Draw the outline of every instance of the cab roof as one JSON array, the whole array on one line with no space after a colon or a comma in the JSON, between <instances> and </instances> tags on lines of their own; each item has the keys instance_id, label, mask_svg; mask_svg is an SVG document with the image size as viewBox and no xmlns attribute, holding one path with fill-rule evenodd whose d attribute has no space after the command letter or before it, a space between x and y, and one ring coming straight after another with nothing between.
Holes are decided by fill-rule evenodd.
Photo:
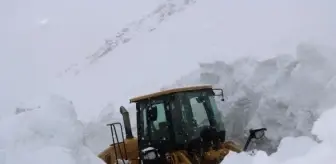
<instances>
[{"instance_id":1,"label":"cab roof","mask_svg":"<svg viewBox=\"0 0 336 164\"><path fill-rule=\"evenodd\" d=\"M175 88L164 90L157 92L156 92L149 94L144 95L132 98L130 100L131 103L141 101L141 100L152 99L150 98L161 96L175 93L179 92L190 91L197 90L208 89L212 89L212 85L197 85L195 86L191 86Z\"/></svg>"}]
</instances>

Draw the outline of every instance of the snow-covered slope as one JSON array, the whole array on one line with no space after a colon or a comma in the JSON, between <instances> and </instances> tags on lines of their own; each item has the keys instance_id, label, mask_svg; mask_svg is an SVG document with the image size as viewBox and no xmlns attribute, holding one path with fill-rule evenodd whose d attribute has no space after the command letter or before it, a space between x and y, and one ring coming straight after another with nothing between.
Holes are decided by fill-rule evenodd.
<instances>
[{"instance_id":1,"label":"snow-covered slope","mask_svg":"<svg viewBox=\"0 0 336 164\"><path fill-rule=\"evenodd\" d=\"M299 44L303 41L333 46L336 41L336 20L333 8L336 4L331 0L318 1L308 0L291 1L287 0L267 2L262 0L248 2L240 1L199 0L194 4L183 8L184 0L173 0L168 3L180 5L177 9L184 9L160 23L154 22L157 17L149 17L140 30L132 28L132 40L119 46L92 65L87 65L78 75L56 76L74 62L81 62L99 47L103 39L128 26L128 22L135 22L155 9L175 9L159 7L168 2L149 1L139 3L138 1L108 2L79 1L64 5L65 1L52 2L24 1L13 19L5 19L9 26L1 26L0 55L7 55L5 60L0 60L1 82L1 110L8 110L14 116L0 120L0 163L12 164L22 161L31 161L31 163L44 163L49 156L56 163L100 163L93 156L111 142L105 125L107 121L121 120L115 107L127 104L130 97L167 87L171 84L212 83L225 89L228 101L219 104L223 112L230 135L242 137L244 129L257 126L266 126L270 129L267 134L271 146L257 146L270 152L283 136L311 135L310 131L314 120L324 111L334 106L334 81L335 69L333 65L335 51L309 44ZM29 101L34 100L33 107L40 106L38 109L14 115L12 105L21 100ZM51 105L41 105L39 97L46 99L44 92L54 92L71 100L73 104L59 98L51 98ZM301 141L321 151L332 141L325 137L328 133L316 130L326 143L318 145L306 138ZM286 139L287 145L293 142L300 144L298 140ZM257 156L258 163L269 158ZM198 62L212 61L199 67ZM290 158L280 152L279 158ZM154 24L156 31L148 30ZM1 12L14 12L4 8ZM271 59L279 54L288 53ZM243 55L251 57L242 59ZM246 157L247 162L253 160ZM260 62L255 59L265 59Z\"/></svg>"},{"instance_id":2,"label":"snow-covered slope","mask_svg":"<svg viewBox=\"0 0 336 164\"><path fill-rule=\"evenodd\" d=\"M70 2L66 0L18 0L14 1L8 0L2 0L0 3L0 54L1 58L0 63L0 73L1 77L0 84L0 105L1 115L12 113L17 104L25 100L32 101L31 98L40 94L52 87L50 83L54 80L55 77L69 65L95 52L98 47L107 39L111 37L126 24L135 20L157 7L162 2L159 0L145 0L141 1L133 0L103 0L99 1L83 0L73 0Z\"/></svg>"},{"instance_id":3,"label":"snow-covered slope","mask_svg":"<svg viewBox=\"0 0 336 164\"><path fill-rule=\"evenodd\" d=\"M18 11L12 19L7 18L8 26L1 26L3 34L0 55L12 54L7 56L5 60L1 60L1 76L6 80L1 80L1 100L2 110L9 110L14 108L15 103L28 99L46 90L60 93L72 100L79 110L78 114L81 119L89 120L98 115L97 109L101 109L110 101L119 104L124 104L128 103L127 99L133 96L158 89L164 84L169 84L182 75L198 68L197 62L217 59L232 61L242 56L250 55L261 57L265 57L279 53L290 52L294 53L296 47L302 40L333 45L336 26L333 7L335 2L331 0L315 1L311 0L283 1L266 2L262 0L248 2L242 1L205 1L199 0L186 8L181 12L177 12L159 24L155 23L157 17L149 17L140 30L130 42L123 44L77 76L61 76L64 78L56 78L57 75L73 63L80 62L88 56L94 53L104 43L104 39L115 36L119 31L133 22L137 22L158 9L161 4L174 3L181 6L185 0L163 1L157 1L149 0L140 2L130 0L116 3L116 1L103 1L99 2L87 1L70 3L63 5L66 1L60 1L49 3L38 0L25 1L28 5L20 5L8 2L9 6L1 12L11 9ZM36 21L48 19L45 26L40 27ZM155 24L156 30L150 33L145 30ZM81 94L82 90L91 94ZM7 5L1 5L3 9ZM174 7L180 9L184 7Z\"/></svg>"},{"instance_id":4,"label":"snow-covered slope","mask_svg":"<svg viewBox=\"0 0 336 164\"><path fill-rule=\"evenodd\" d=\"M60 80L60 84L54 84L57 92L70 98L80 108L79 115L82 119L89 120L98 113L97 108L101 109L110 101L119 104L127 104L130 97L157 90L164 84L170 84L182 75L197 69L199 61L212 61L216 59L227 61L232 61L247 55L261 58L277 55L277 53L295 53L296 46L303 40L324 43L335 38L334 21L329 9L329 4L325 1L318 2L312 1L296 1L292 3L288 1L266 2L260 3L237 1L198 1L187 9L168 18L154 31L150 33L145 32L139 34L129 42L120 46L80 74L74 77L65 77ZM84 95L79 92L84 89L88 94Z\"/></svg>"}]
</instances>

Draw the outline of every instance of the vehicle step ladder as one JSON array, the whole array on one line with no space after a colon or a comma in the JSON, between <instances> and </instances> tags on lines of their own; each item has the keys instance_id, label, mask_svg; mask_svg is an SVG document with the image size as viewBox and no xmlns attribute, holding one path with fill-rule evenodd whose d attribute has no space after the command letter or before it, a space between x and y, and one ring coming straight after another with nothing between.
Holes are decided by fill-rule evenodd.
<instances>
[{"instance_id":1,"label":"vehicle step ladder","mask_svg":"<svg viewBox=\"0 0 336 164\"><path fill-rule=\"evenodd\" d=\"M119 150L119 151L121 158L123 164L128 164L124 161L127 160L128 160L126 147L125 143L125 139L124 137L122 124L119 122L114 122L116 123L107 124L108 127L109 125L111 132L113 145L115 152L114 150L116 161L117 163L118 161L117 151ZM123 157L122 152L120 145L116 128L116 125L119 125L122 137L123 142L122 140L122 142L124 147L125 158ZM117 138L115 139L114 140L114 135Z\"/></svg>"}]
</instances>

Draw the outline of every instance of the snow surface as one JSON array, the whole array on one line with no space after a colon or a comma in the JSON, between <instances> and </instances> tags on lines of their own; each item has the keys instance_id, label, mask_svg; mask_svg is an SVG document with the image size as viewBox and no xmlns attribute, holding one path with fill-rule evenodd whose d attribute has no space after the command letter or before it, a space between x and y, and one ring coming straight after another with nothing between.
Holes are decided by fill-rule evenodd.
<instances>
[{"instance_id":1,"label":"snow surface","mask_svg":"<svg viewBox=\"0 0 336 164\"><path fill-rule=\"evenodd\" d=\"M0 17L9 26L0 26L0 54L7 56L1 62L0 143L0 164L35 163L102 163L95 155L111 143L109 132L105 124L111 121L121 121L117 106L126 104L129 97L167 87L190 84L209 83L224 88L227 99L224 103L218 102L223 114L231 138L238 137L240 143L244 140L244 131L252 127L268 127L267 139L251 147L264 150L268 153L275 151L281 140L280 148L269 157L264 152L258 152L254 158L244 154L234 155L227 158L226 163L268 163L313 162L319 159L330 163L335 161L331 155L335 134L330 127L334 110L326 110L334 108L335 90L335 50L315 45L315 43L334 47L336 41L335 0L299 0L293 1L287 0L267 2L260 0L248 2L244 1L234 1L198 0L194 5L184 5L183 0L163 1L118 1L118 6L114 0L104 1L72 1L56 1L52 3L48 1L30 0L23 3L6 2L8 5L0 5ZM123 29L125 24L132 29L132 40L119 47L94 64L88 66L75 76L55 76L73 63L84 59L100 46L103 40ZM157 15L171 13L166 9L181 10L161 23L157 23ZM128 24L142 19L141 15L150 16L138 30L136 24ZM129 106L133 128L135 124L134 106ZM70 99L72 103L58 96L47 97L49 92L56 93ZM147 13L153 9L160 14ZM213 61L198 65L199 61ZM14 15L11 20L6 17L10 14ZM322 142L316 144L317 136ZM167 4L180 5L174 8ZM306 40L309 44L300 44ZM313 128L313 123L320 117ZM155 31L150 30L155 25Z\"/></svg>"},{"instance_id":2,"label":"snow surface","mask_svg":"<svg viewBox=\"0 0 336 164\"><path fill-rule=\"evenodd\" d=\"M103 164L104 162L96 157L89 148L84 145L84 125L77 119L77 115L72 103L59 96L51 96L49 100L42 105L40 109L29 111L10 117L0 120L0 148L1 152L0 161L1 164L16 164L23 163L46 164L44 163L57 164L61 163L68 164L80 163L89 164Z\"/></svg>"},{"instance_id":3,"label":"snow surface","mask_svg":"<svg viewBox=\"0 0 336 164\"><path fill-rule=\"evenodd\" d=\"M330 163L334 163L336 159L335 155L334 155L336 143L335 141L336 137L336 132L334 128L330 127L330 125L334 125L336 122L334 118L336 114L336 108L332 108L324 112L321 116L314 124L312 131L322 141L319 143L316 142L307 137L295 137L297 138L289 137L283 139L279 147L278 151L270 156L267 156L266 153L261 151L257 152L255 156L250 156L245 153L237 154L231 152L221 164L232 164L236 163L245 164L304 164Z\"/></svg>"}]
</instances>

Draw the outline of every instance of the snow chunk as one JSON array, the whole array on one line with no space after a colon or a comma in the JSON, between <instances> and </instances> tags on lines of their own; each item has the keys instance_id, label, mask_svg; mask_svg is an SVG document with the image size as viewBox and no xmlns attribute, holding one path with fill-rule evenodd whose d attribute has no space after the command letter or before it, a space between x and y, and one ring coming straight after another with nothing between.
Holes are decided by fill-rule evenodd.
<instances>
[{"instance_id":1,"label":"snow chunk","mask_svg":"<svg viewBox=\"0 0 336 164\"><path fill-rule=\"evenodd\" d=\"M278 161L281 162L283 162L294 157L301 156L302 156L308 153L311 149L313 147L317 145L317 143L310 138L308 137L303 136L301 137L287 137L282 140L278 148L278 151L274 154L270 155Z\"/></svg>"},{"instance_id":2,"label":"snow chunk","mask_svg":"<svg viewBox=\"0 0 336 164\"><path fill-rule=\"evenodd\" d=\"M334 153L336 149L335 146L336 130L332 128L328 128L332 125L336 124L336 120L332 118L336 115L336 106L334 108L323 113L321 116L314 124L312 132L318 136L322 141L318 143L307 137L289 137L282 140L280 145L278 151L273 154L269 157L264 151L258 151L255 156L250 156L246 153L230 153L222 162L222 164L232 164L236 163L245 164L305 164L331 163L335 163L333 162L336 161L336 157Z\"/></svg>"},{"instance_id":3,"label":"snow chunk","mask_svg":"<svg viewBox=\"0 0 336 164\"><path fill-rule=\"evenodd\" d=\"M85 136L85 143L90 149L92 151L96 154L98 154L108 147L108 145L112 144L112 141L110 129L107 125L108 124L114 122L122 122L121 114L117 112L119 111L115 108L113 104L108 104L100 113L97 118L97 119L87 123L83 126L85 126L84 132ZM121 135L119 129L117 129L118 137L119 141L121 141L122 140Z\"/></svg>"},{"instance_id":4,"label":"snow chunk","mask_svg":"<svg viewBox=\"0 0 336 164\"><path fill-rule=\"evenodd\" d=\"M336 107L335 109L324 112L321 116L315 123L313 127L312 132L318 136L318 138L331 144L334 146L336 146L336 129L331 126L336 124L335 115L336 117Z\"/></svg>"},{"instance_id":5,"label":"snow chunk","mask_svg":"<svg viewBox=\"0 0 336 164\"><path fill-rule=\"evenodd\" d=\"M30 163L38 164L41 163L60 163L67 164L82 163L87 164L104 163L99 158L94 155L91 151L87 149L83 143L84 137L83 128L83 124L77 119L77 115L73 106L72 103L61 97L52 95L49 100L41 105L40 109L29 111L4 119L0 121L0 151L0 160L4 161L3 164Z\"/></svg>"}]
</instances>

